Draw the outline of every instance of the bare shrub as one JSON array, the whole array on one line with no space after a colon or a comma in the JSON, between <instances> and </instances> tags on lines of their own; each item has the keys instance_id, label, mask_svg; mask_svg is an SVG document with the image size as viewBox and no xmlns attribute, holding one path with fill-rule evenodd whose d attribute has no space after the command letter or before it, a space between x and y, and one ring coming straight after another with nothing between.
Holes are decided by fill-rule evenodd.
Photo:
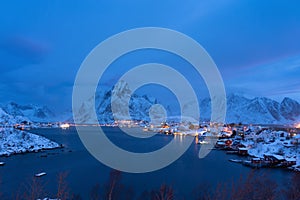
<instances>
[{"instance_id":1,"label":"bare shrub","mask_svg":"<svg viewBox=\"0 0 300 200\"><path fill-rule=\"evenodd\" d=\"M104 199L107 200L117 200L119 196L121 188L120 179L121 181L121 172L117 170L113 170L110 172L110 176L108 181L109 182L104 185Z\"/></svg>"},{"instance_id":2,"label":"bare shrub","mask_svg":"<svg viewBox=\"0 0 300 200\"><path fill-rule=\"evenodd\" d=\"M24 194L16 196L21 197L22 200L34 200L43 198L48 195L47 194L45 191L45 185L42 180L42 179L37 177L33 177L31 182L30 183L25 185L25 187Z\"/></svg>"},{"instance_id":3,"label":"bare shrub","mask_svg":"<svg viewBox=\"0 0 300 200\"><path fill-rule=\"evenodd\" d=\"M69 199L70 194L68 185L66 179L68 175L68 173L66 172L62 172L58 174L58 178L57 179L58 183L58 187L56 197L61 200L65 200Z\"/></svg>"},{"instance_id":4,"label":"bare shrub","mask_svg":"<svg viewBox=\"0 0 300 200\"><path fill-rule=\"evenodd\" d=\"M165 184L162 184L159 190L156 190L152 191L151 200L174 200L174 192L173 188Z\"/></svg>"}]
</instances>

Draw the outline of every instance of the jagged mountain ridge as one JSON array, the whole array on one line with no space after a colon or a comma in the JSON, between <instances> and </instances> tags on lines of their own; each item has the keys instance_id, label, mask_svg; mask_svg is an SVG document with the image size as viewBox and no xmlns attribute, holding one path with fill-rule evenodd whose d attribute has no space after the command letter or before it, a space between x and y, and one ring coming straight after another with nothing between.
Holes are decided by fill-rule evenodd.
<instances>
[{"instance_id":1,"label":"jagged mountain ridge","mask_svg":"<svg viewBox=\"0 0 300 200\"><path fill-rule=\"evenodd\" d=\"M15 118L18 117L24 117L28 119L29 121L38 122L50 122L55 121L56 116L53 111L51 111L48 107L44 106L32 105L33 104L23 105L14 102L10 102L6 104L1 106L2 110L9 115Z\"/></svg>"},{"instance_id":2,"label":"jagged mountain ridge","mask_svg":"<svg viewBox=\"0 0 300 200\"><path fill-rule=\"evenodd\" d=\"M280 109L281 115L287 119L292 120L296 120L300 115L300 104L296 101L292 99L286 97L286 98L282 99L284 100L280 103Z\"/></svg>"},{"instance_id":3,"label":"jagged mountain ridge","mask_svg":"<svg viewBox=\"0 0 300 200\"><path fill-rule=\"evenodd\" d=\"M287 97L280 102L264 97L257 97L252 99L244 97L239 95L232 94L227 96L227 108L226 121L227 123L236 122L248 123L271 124L281 124L292 123L300 118L300 104L296 101ZM201 120L209 120L211 111L210 106L211 103L209 97L201 101L200 108L203 108L203 112L201 112Z\"/></svg>"},{"instance_id":4,"label":"jagged mountain ridge","mask_svg":"<svg viewBox=\"0 0 300 200\"><path fill-rule=\"evenodd\" d=\"M227 106L226 123L239 123L278 124L288 124L293 123L300 119L300 105L297 101L287 97L280 102L265 97L247 98L240 95L232 94L227 96ZM149 121L149 110L153 104L159 103L155 98L144 95L131 94L131 92L126 84L123 83L113 90L112 88L105 88L95 94L96 110L98 121L93 122L89 121L89 112L92 108L91 101L87 101L80 107L78 115L80 117L81 123L112 123L116 118L123 119L128 119L128 116L124 116L124 108L126 104L121 98L112 100L111 96L112 96L113 91L115 96L119 97L126 96L130 98L128 111L130 115L130 119L139 120L144 120ZM29 105L23 105L12 102L1 106L0 107L0 123L4 124L5 123L19 123L22 121L43 122L66 121L72 121L72 112L56 114L45 106ZM211 114L211 102L210 98L205 98L199 101L200 113L200 120L209 122ZM178 111L171 106L167 106L166 109L169 116L178 115ZM188 110L193 110L193 107L197 105L191 101L189 104L183 106ZM116 103L117 107L119 107L115 113L115 119L113 115L111 106L112 104Z\"/></svg>"},{"instance_id":5,"label":"jagged mountain ridge","mask_svg":"<svg viewBox=\"0 0 300 200\"><path fill-rule=\"evenodd\" d=\"M149 121L149 110L151 106L157 103L156 99L149 97L145 95L141 96L136 94L131 95L131 91L126 83L121 81L118 85L111 89L106 88L96 93L95 97L96 109L96 113L99 121L92 121L89 117L89 112L93 109L92 100L93 96L87 101L83 103L83 104L79 109L79 113L76 113L76 116L78 116L78 121L81 123L93 124L94 123L112 123L116 119L120 119L120 120L124 119L143 120ZM129 98L128 110L129 112L129 119L126 113L127 109L123 109L126 107L127 103L124 99L125 97ZM114 112L112 112L112 105L114 105ZM112 93L116 98L112 99Z\"/></svg>"},{"instance_id":6,"label":"jagged mountain ridge","mask_svg":"<svg viewBox=\"0 0 300 200\"><path fill-rule=\"evenodd\" d=\"M227 102L226 123L236 123L240 122L245 123L270 124L285 124L292 123L299 119L300 119L300 104L296 101L287 97L280 102L265 97L247 98L240 95L232 94L227 96ZM99 93L97 93L95 98L96 106L95 106L98 119L100 123L109 123L114 121L111 105L115 103L111 100L112 92L118 92L114 95L121 97L122 95L125 97L131 94L127 85L123 83L119 88L112 90L103 90ZM142 96L134 94L130 97L129 108L131 119L149 121L149 110L152 105L159 102L154 98L151 98L146 95ZM199 101L200 113L200 120L209 122L211 114L211 102L210 98L205 98ZM121 102L123 99L119 99L118 105L122 108L115 114L121 118L124 116L124 112L125 102ZM87 102L81 107L81 113L89 113L85 110L91 109L91 105ZM184 105L184 109L192 111L193 106L196 106L196 103L191 102L187 105ZM88 122L87 115L82 115L82 123ZM175 111L167 107L168 114L179 113Z\"/></svg>"},{"instance_id":7,"label":"jagged mountain ridge","mask_svg":"<svg viewBox=\"0 0 300 200\"><path fill-rule=\"evenodd\" d=\"M0 109L0 125L3 126L12 126L18 123L21 123L25 121L27 122L31 122L30 121L27 117L21 116L13 116L7 113L1 108Z\"/></svg>"}]
</instances>

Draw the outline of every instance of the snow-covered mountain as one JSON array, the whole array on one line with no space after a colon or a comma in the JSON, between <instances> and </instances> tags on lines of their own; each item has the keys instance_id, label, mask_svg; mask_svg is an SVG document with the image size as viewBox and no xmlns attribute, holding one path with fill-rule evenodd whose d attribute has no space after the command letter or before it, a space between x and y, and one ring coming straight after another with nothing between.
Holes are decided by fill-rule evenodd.
<instances>
[{"instance_id":1,"label":"snow-covered mountain","mask_svg":"<svg viewBox=\"0 0 300 200\"><path fill-rule=\"evenodd\" d=\"M283 98L282 102L278 102L269 98L263 97L258 97L251 99L241 96L233 94L227 96L227 106L226 123L236 122L249 123L272 124L280 124L293 123L295 120L300 119L300 104L296 101L289 98ZM211 111L210 107L211 103L209 98L203 99L200 104L201 114L201 120L209 120Z\"/></svg>"},{"instance_id":2,"label":"snow-covered mountain","mask_svg":"<svg viewBox=\"0 0 300 200\"><path fill-rule=\"evenodd\" d=\"M89 113L93 108L91 102L93 97L82 105L76 115L81 123L111 123L116 119L126 119L143 120L150 121L149 112L152 105L159 103L155 98L144 95L131 94L131 92L128 86L125 82L122 82L114 88L103 88L95 93L96 113L99 121L91 121L89 118ZM287 97L280 102L264 97L258 97L250 99L240 95L231 94L227 96L227 104L226 123L239 123L278 124L282 124L293 123L300 119L300 103ZM27 105L22 105L12 102L0 107L0 124L12 124L19 123L23 121L42 122L67 121L72 121L72 111L56 114L46 107L45 106ZM199 101L200 111L200 120L209 122L211 114L211 102L210 98L205 98ZM176 116L179 114L177 109L172 110L172 106L166 106L165 108L169 116L173 115ZM183 108L186 112L193 111L193 109L197 104L189 101L188 105L184 105ZM126 102L123 97L126 97L129 102L128 108L126 111ZM112 104L113 105L114 117L112 113ZM112 93L115 98L112 99ZM126 116L128 112L130 117Z\"/></svg>"},{"instance_id":3,"label":"snow-covered mountain","mask_svg":"<svg viewBox=\"0 0 300 200\"><path fill-rule=\"evenodd\" d=\"M298 117L299 119L300 113L300 104L296 101L289 98L284 98L282 102L280 104L280 112L282 116L286 119L291 120L297 120Z\"/></svg>"},{"instance_id":4,"label":"snow-covered mountain","mask_svg":"<svg viewBox=\"0 0 300 200\"><path fill-rule=\"evenodd\" d=\"M105 88L98 92L95 97L96 109L96 113L99 121L91 121L89 117L89 113L93 106L91 102L93 97L92 97L80 107L79 112L75 115L79 117L78 121L82 123L99 123L97 122L104 123L112 123L116 119L120 120L124 120L128 119L127 113L129 112L130 119L137 120L145 120L149 121L149 109L153 104L157 103L155 98L151 98L145 95L141 96L134 94L130 96L131 92L126 82L121 81L119 84L112 89ZM129 101L129 107L125 106L127 102L123 99L128 97ZM113 95L115 98L111 99ZM113 112L112 112L112 104L113 106ZM125 108L128 107L128 110Z\"/></svg>"},{"instance_id":5,"label":"snow-covered mountain","mask_svg":"<svg viewBox=\"0 0 300 200\"><path fill-rule=\"evenodd\" d=\"M1 108L0 109L0 125L5 126L12 126L16 124L24 122L24 121L29 122L31 121L26 117L22 116L14 116L10 115L7 113Z\"/></svg>"},{"instance_id":6,"label":"snow-covered mountain","mask_svg":"<svg viewBox=\"0 0 300 200\"><path fill-rule=\"evenodd\" d=\"M56 116L53 111L52 111L48 108L45 106L41 106L29 104L30 105L24 105L18 104L14 102L11 102L1 106L3 111L9 115L15 118L18 117L25 117L34 122L48 122L55 121Z\"/></svg>"},{"instance_id":7,"label":"snow-covered mountain","mask_svg":"<svg viewBox=\"0 0 300 200\"><path fill-rule=\"evenodd\" d=\"M296 101L289 98L285 98L280 102L264 97L248 98L235 94L227 95L227 105L226 122L229 123L233 122L236 123L242 122L243 123L276 124L281 124L292 123L296 120L300 119L300 104ZM103 90L97 93L95 98L96 106L95 106L98 119L100 123L109 123L114 121L111 105L114 105L114 110L115 118L122 119L127 119L125 113L129 111L131 119L149 121L149 110L153 104L159 103L155 98L151 98L147 96L141 96L134 94L130 98L128 111L125 108L126 102L124 99L128 98L131 92L126 83L122 82L121 84L112 89ZM211 114L211 102L210 98L204 98L199 102L200 110L200 120L209 121ZM90 109L92 109L91 100L83 104L78 115L82 123L98 123L96 122L91 122L88 118ZM196 105L196 103L190 102L188 104L183 106L183 110L188 113L190 111L192 112ZM166 109L168 113L178 113L178 111L172 111L167 105ZM112 93L116 98L112 100Z\"/></svg>"}]
</instances>

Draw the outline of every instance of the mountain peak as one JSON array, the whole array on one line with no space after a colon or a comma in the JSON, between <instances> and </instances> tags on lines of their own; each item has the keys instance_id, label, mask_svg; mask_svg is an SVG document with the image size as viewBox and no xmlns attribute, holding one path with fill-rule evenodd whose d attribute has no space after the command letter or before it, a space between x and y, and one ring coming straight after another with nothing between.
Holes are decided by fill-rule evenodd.
<instances>
[{"instance_id":1,"label":"mountain peak","mask_svg":"<svg viewBox=\"0 0 300 200\"><path fill-rule=\"evenodd\" d=\"M283 99L280 103L272 99L265 97L248 98L242 95L234 94L229 94L227 97L227 104L226 123L234 122L265 124L270 124L274 123L279 124L293 123L295 120L300 119L300 105L297 101L287 97ZM138 120L144 120L149 121L149 110L153 104L159 103L155 98L144 95L132 94L128 85L125 81L120 81L113 90L111 89L101 90L101 93L95 94L96 112L100 123L110 123L114 121L114 117L112 113L112 93L115 92L117 102L115 102L120 108L115 114L121 119L129 115L123 115L129 112L131 119ZM28 118L31 121L40 122L53 121L54 115L47 106L25 105L19 104L14 102L10 102L4 106L0 107L0 119L5 122L12 121L18 117ZM200 113L200 119L205 121L210 119L211 115L211 98L205 98L199 101ZM93 108L89 101L82 105L79 115L82 119L82 123L88 123L88 115L84 115L85 111ZM191 102L188 106L183 104L184 108L192 110L196 105ZM178 113L169 107L168 107L168 113ZM129 97L129 105L124 101L123 97ZM128 111L124 108L128 105ZM69 114L67 119L71 119Z\"/></svg>"},{"instance_id":2,"label":"mountain peak","mask_svg":"<svg viewBox=\"0 0 300 200\"><path fill-rule=\"evenodd\" d=\"M266 124L271 124L276 123L280 124L291 123L295 120L300 117L300 104L296 101L292 99L287 97L280 103L272 99L266 97L262 97L248 98L241 95L236 94L232 93L227 96L227 108L226 121L227 123L234 122ZM211 113L211 100L206 98L201 101L200 105L201 116L201 120L209 120Z\"/></svg>"},{"instance_id":3,"label":"mountain peak","mask_svg":"<svg viewBox=\"0 0 300 200\"><path fill-rule=\"evenodd\" d=\"M298 118L300 114L300 104L296 101L290 98L286 97L285 97L280 104L280 110L282 114L285 118L290 120L294 120Z\"/></svg>"},{"instance_id":4,"label":"mountain peak","mask_svg":"<svg viewBox=\"0 0 300 200\"><path fill-rule=\"evenodd\" d=\"M2 109L8 114L14 117L20 116L29 118L31 121L40 122L47 122L52 121L55 116L55 114L46 106L39 106L31 104L24 105L16 103L11 101L4 106L2 106Z\"/></svg>"},{"instance_id":5,"label":"mountain peak","mask_svg":"<svg viewBox=\"0 0 300 200\"><path fill-rule=\"evenodd\" d=\"M124 95L130 95L131 93L131 91L129 87L128 83L123 80L120 81L114 86L112 92L113 90L113 95L115 95L119 97L123 96Z\"/></svg>"}]
</instances>

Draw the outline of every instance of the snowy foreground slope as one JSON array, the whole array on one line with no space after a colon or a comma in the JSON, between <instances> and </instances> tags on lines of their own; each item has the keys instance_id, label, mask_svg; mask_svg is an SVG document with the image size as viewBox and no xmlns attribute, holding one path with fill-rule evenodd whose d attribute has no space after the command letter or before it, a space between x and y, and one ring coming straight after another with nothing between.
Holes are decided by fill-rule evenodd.
<instances>
[{"instance_id":1,"label":"snowy foreground slope","mask_svg":"<svg viewBox=\"0 0 300 200\"><path fill-rule=\"evenodd\" d=\"M60 145L44 137L24 131L13 128L16 124L22 124L26 123L26 127L36 127L36 125L30 121L26 116L20 115L19 111L15 109L9 111L13 112L14 110L16 116L8 114L0 107L0 156L8 156L12 154L18 153L33 152L43 149L51 149L60 147Z\"/></svg>"},{"instance_id":2,"label":"snowy foreground slope","mask_svg":"<svg viewBox=\"0 0 300 200\"><path fill-rule=\"evenodd\" d=\"M60 147L61 146L57 143L52 141L44 137L24 131L17 130L12 128L0 128L0 156L8 156L12 154L19 153L33 152L44 149L51 149Z\"/></svg>"}]
</instances>

